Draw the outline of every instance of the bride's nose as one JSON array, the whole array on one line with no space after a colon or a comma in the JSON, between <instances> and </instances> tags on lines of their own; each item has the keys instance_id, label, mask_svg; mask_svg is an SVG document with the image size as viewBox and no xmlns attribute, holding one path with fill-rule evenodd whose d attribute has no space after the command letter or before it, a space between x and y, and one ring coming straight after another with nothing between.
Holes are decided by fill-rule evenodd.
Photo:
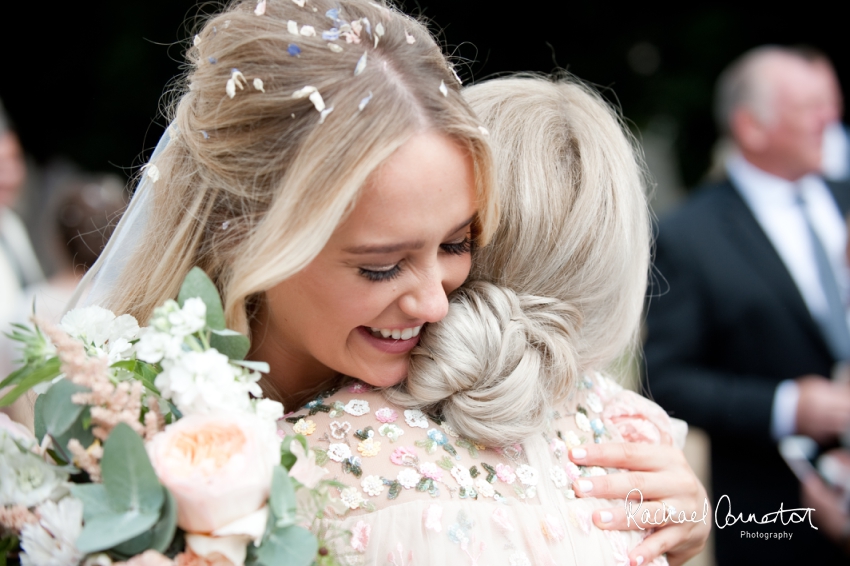
<instances>
[{"instance_id":1,"label":"bride's nose","mask_svg":"<svg viewBox=\"0 0 850 566\"><path fill-rule=\"evenodd\" d=\"M415 285L401 296L399 300L399 307L408 316L428 322L436 322L442 320L448 312L448 301L444 278L439 267L429 270L426 277L421 278Z\"/></svg>"}]
</instances>

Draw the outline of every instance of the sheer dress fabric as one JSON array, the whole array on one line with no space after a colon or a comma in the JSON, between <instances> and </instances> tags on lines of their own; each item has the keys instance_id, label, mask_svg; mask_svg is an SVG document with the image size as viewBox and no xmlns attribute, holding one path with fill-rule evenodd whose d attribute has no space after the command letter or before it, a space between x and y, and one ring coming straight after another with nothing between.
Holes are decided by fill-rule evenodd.
<instances>
[{"instance_id":1,"label":"sheer dress fabric","mask_svg":"<svg viewBox=\"0 0 850 566\"><path fill-rule=\"evenodd\" d=\"M279 422L280 434L304 433L330 478L340 481L341 513L326 522L344 564L409 565L449 564L456 565L629 565L628 554L650 531L602 531L591 522L592 510L624 505L623 500L577 499L571 485L581 477L618 472L613 469L577 466L569 460L567 450L590 442L644 442L658 444L683 444L683 423L672 421L660 407L599 374L583 377L572 397L557 407L546 432L519 445L500 450L485 448L458 436L446 423L417 411L407 411L387 402L379 391L356 381L331 394L321 396ZM667 564L662 557L652 565Z\"/></svg>"}]
</instances>

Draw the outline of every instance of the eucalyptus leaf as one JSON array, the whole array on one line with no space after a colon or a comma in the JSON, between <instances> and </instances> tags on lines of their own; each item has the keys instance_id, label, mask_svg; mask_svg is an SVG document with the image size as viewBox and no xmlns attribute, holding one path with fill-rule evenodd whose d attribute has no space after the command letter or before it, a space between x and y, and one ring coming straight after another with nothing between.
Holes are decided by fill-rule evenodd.
<instances>
[{"instance_id":1,"label":"eucalyptus leaf","mask_svg":"<svg viewBox=\"0 0 850 566\"><path fill-rule=\"evenodd\" d=\"M296 495L291 481L285 468L278 466L274 467L269 502L271 510L275 520L274 522L275 526L280 528L292 525L296 522Z\"/></svg>"},{"instance_id":2,"label":"eucalyptus leaf","mask_svg":"<svg viewBox=\"0 0 850 566\"><path fill-rule=\"evenodd\" d=\"M44 363L32 369L24 376L19 378L17 383L13 389L0 399L0 407L9 406L22 395L34 386L44 382L52 380L60 374L60 363L58 358L51 358Z\"/></svg>"},{"instance_id":3,"label":"eucalyptus leaf","mask_svg":"<svg viewBox=\"0 0 850 566\"><path fill-rule=\"evenodd\" d=\"M71 484L70 488L72 495L83 503L83 516L86 521L98 516L114 515L115 511L110 507L108 498L104 485L97 483L87 483L83 484Z\"/></svg>"},{"instance_id":4,"label":"eucalyptus leaf","mask_svg":"<svg viewBox=\"0 0 850 566\"><path fill-rule=\"evenodd\" d=\"M84 528L74 544L82 553L87 554L109 549L133 538L151 528L157 521L159 517L159 512L133 510L122 513L117 513L97 516L86 520Z\"/></svg>"},{"instance_id":5,"label":"eucalyptus leaf","mask_svg":"<svg viewBox=\"0 0 850 566\"><path fill-rule=\"evenodd\" d=\"M177 503L173 496L165 489L166 498L160 514L159 520L154 524L152 528L112 548L111 551L124 558L129 558L150 549L163 552L168 548L175 534L177 518Z\"/></svg>"},{"instance_id":6,"label":"eucalyptus leaf","mask_svg":"<svg viewBox=\"0 0 850 566\"><path fill-rule=\"evenodd\" d=\"M308 448L307 438L302 435L287 435L283 440L281 444L281 459L280 463L288 472L297 461L297 457L291 452L290 448L292 440L298 440L307 452Z\"/></svg>"},{"instance_id":7,"label":"eucalyptus leaf","mask_svg":"<svg viewBox=\"0 0 850 566\"><path fill-rule=\"evenodd\" d=\"M226 356L232 360L243 360L247 354L250 348L250 342L247 336L231 330L221 331L213 330L210 336L210 346Z\"/></svg>"},{"instance_id":8,"label":"eucalyptus leaf","mask_svg":"<svg viewBox=\"0 0 850 566\"><path fill-rule=\"evenodd\" d=\"M75 384L67 379L62 379L53 385L49 391L40 397L44 402L40 404L41 414L40 418L45 428L45 433L50 434L55 438L61 436L73 426L75 422L79 420L86 406L74 403L71 398L76 393L89 391L89 389Z\"/></svg>"},{"instance_id":9,"label":"eucalyptus leaf","mask_svg":"<svg viewBox=\"0 0 850 566\"><path fill-rule=\"evenodd\" d=\"M315 536L309 531L297 525L292 525L284 528L274 528L264 540L256 552L257 564L264 566L309 566L315 560L318 549L318 542Z\"/></svg>"},{"instance_id":10,"label":"eucalyptus leaf","mask_svg":"<svg viewBox=\"0 0 850 566\"><path fill-rule=\"evenodd\" d=\"M217 289L214 284L204 271L197 267L193 267L187 275L180 289L178 296L178 303L182 307L187 299L197 297L201 299L206 305L206 318L207 326L212 329L219 330L226 328L224 314L221 300Z\"/></svg>"},{"instance_id":11,"label":"eucalyptus leaf","mask_svg":"<svg viewBox=\"0 0 850 566\"><path fill-rule=\"evenodd\" d=\"M105 443L101 466L103 481L111 507L119 511L147 514L154 513L157 518L164 501L164 489L159 482L151 464L142 440L126 423L119 423L112 431Z\"/></svg>"}]
</instances>

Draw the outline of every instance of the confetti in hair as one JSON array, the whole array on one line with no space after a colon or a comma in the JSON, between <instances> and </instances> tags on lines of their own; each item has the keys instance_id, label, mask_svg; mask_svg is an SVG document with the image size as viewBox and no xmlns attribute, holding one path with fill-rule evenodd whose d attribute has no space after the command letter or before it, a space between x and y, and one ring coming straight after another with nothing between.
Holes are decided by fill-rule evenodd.
<instances>
[{"instance_id":1,"label":"confetti in hair","mask_svg":"<svg viewBox=\"0 0 850 566\"><path fill-rule=\"evenodd\" d=\"M231 76L226 83L226 93L231 99L235 97L237 85L240 90L243 90L248 81L239 70L234 68L231 72Z\"/></svg>"},{"instance_id":2,"label":"confetti in hair","mask_svg":"<svg viewBox=\"0 0 850 566\"><path fill-rule=\"evenodd\" d=\"M149 164L146 168L146 175L154 184L160 180L161 176L160 172L157 166L153 164Z\"/></svg>"},{"instance_id":3,"label":"confetti in hair","mask_svg":"<svg viewBox=\"0 0 850 566\"><path fill-rule=\"evenodd\" d=\"M291 34L295 35L299 35L298 23L292 20L288 20L287 23L287 31Z\"/></svg>"},{"instance_id":4,"label":"confetti in hair","mask_svg":"<svg viewBox=\"0 0 850 566\"><path fill-rule=\"evenodd\" d=\"M385 32L383 24L380 22L376 25L375 30L374 43L374 47L378 47L379 38L383 36Z\"/></svg>"},{"instance_id":5,"label":"confetti in hair","mask_svg":"<svg viewBox=\"0 0 850 566\"><path fill-rule=\"evenodd\" d=\"M358 111L362 112L364 108L368 105L371 100L374 94L370 91L368 95L366 97L362 98L358 106Z\"/></svg>"},{"instance_id":6,"label":"confetti in hair","mask_svg":"<svg viewBox=\"0 0 850 566\"><path fill-rule=\"evenodd\" d=\"M339 20L339 9L337 8L333 8L328 10L325 14L325 16L336 22L337 21Z\"/></svg>"},{"instance_id":7,"label":"confetti in hair","mask_svg":"<svg viewBox=\"0 0 850 566\"><path fill-rule=\"evenodd\" d=\"M260 16L264 15L266 10L267 2L266 0L260 0L260 1L257 5L254 11L255 15Z\"/></svg>"},{"instance_id":8,"label":"confetti in hair","mask_svg":"<svg viewBox=\"0 0 850 566\"><path fill-rule=\"evenodd\" d=\"M306 3L306 0L292 0L294 4L295 4L300 7L304 7Z\"/></svg>"},{"instance_id":9,"label":"confetti in hair","mask_svg":"<svg viewBox=\"0 0 850 566\"><path fill-rule=\"evenodd\" d=\"M320 112L320 118L318 123L320 124L324 123L326 117L333 111L333 107L330 107L325 109Z\"/></svg>"},{"instance_id":10,"label":"confetti in hair","mask_svg":"<svg viewBox=\"0 0 850 566\"><path fill-rule=\"evenodd\" d=\"M198 46L201 42L201 39L199 35L195 35L193 40L193 44L194 46Z\"/></svg>"},{"instance_id":11,"label":"confetti in hair","mask_svg":"<svg viewBox=\"0 0 850 566\"><path fill-rule=\"evenodd\" d=\"M357 76L362 73L366 66L367 62L367 52L364 52L358 61L355 68L354 72L354 76Z\"/></svg>"},{"instance_id":12,"label":"confetti in hair","mask_svg":"<svg viewBox=\"0 0 850 566\"><path fill-rule=\"evenodd\" d=\"M330 50L336 53L340 53L344 50L343 49L340 45L333 43L328 43L328 48L329 46Z\"/></svg>"},{"instance_id":13,"label":"confetti in hair","mask_svg":"<svg viewBox=\"0 0 850 566\"><path fill-rule=\"evenodd\" d=\"M450 65L449 67L459 85L463 84L461 79L457 72L456 71L453 66Z\"/></svg>"},{"instance_id":14,"label":"confetti in hair","mask_svg":"<svg viewBox=\"0 0 850 566\"><path fill-rule=\"evenodd\" d=\"M338 40L340 36L340 31L336 28L332 28L329 30L322 32L322 39L326 41L334 41Z\"/></svg>"},{"instance_id":15,"label":"confetti in hair","mask_svg":"<svg viewBox=\"0 0 850 566\"><path fill-rule=\"evenodd\" d=\"M308 97L313 104L317 111L322 112L325 108L325 104L321 95L316 87L308 85L294 92L292 97L298 99Z\"/></svg>"},{"instance_id":16,"label":"confetti in hair","mask_svg":"<svg viewBox=\"0 0 850 566\"><path fill-rule=\"evenodd\" d=\"M211 64L217 64L217 59L214 57L210 56L209 58L208 56L208 62Z\"/></svg>"},{"instance_id":17,"label":"confetti in hair","mask_svg":"<svg viewBox=\"0 0 850 566\"><path fill-rule=\"evenodd\" d=\"M490 134L489 130L483 126L479 126L478 128L481 133L486 136L489 136Z\"/></svg>"},{"instance_id":18,"label":"confetti in hair","mask_svg":"<svg viewBox=\"0 0 850 566\"><path fill-rule=\"evenodd\" d=\"M209 140L210 137L207 131L205 130L201 130L200 132L204 138L205 140Z\"/></svg>"},{"instance_id":19,"label":"confetti in hair","mask_svg":"<svg viewBox=\"0 0 850 566\"><path fill-rule=\"evenodd\" d=\"M316 36L316 32L314 26L305 25L301 27L300 31L300 35L307 37L309 37Z\"/></svg>"},{"instance_id":20,"label":"confetti in hair","mask_svg":"<svg viewBox=\"0 0 850 566\"><path fill-rule=\"evenodd\" d=\"M444 95L442 96L447 97L448 93L448 90L443 80L442 82L442 79L439 87L439 91Z\"/></svg>"},{"instance_id":21,"label":"confetti in hair","mask_svg":"<svg viewBox=\"0 0 850 566\"><path fill-rule=\"evenodd\" d=\"M254 89L260 91L264 93L264 85L263 81L259 78L255 78L254 80L253 78L253 85Z\"/></svg>"},{"instance_id":22,"label":"confetti in hair","mask_svg":"<svg viewBox=\"0 0 850 566\"><path fill-rule=\"evenodd\" d=\"M411 45L415 43L416 41L415 37L412 35L406 30L405 29L405 34L406 42Z\"/></svg>"},{"instance_id":23,"label":"confetti in hair","mask_svg":"<svg viewBox=\"0 0 850 566\"><path fill-rule=\"evenodd\" d=\"M297 45L293 44L289 44L288 47L287 52L288 52L290 56L292 56L296 57L300 55L302 51Z\"/></svg>"}]
</instances>

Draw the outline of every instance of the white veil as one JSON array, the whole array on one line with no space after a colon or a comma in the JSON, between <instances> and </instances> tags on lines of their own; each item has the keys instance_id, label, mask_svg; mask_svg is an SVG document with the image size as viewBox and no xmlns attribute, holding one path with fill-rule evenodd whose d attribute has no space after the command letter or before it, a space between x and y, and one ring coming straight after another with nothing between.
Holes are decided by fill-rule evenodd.
<instances>
[{"instance_id":1,"label":"white veil","mask_svg":"<svg viewBox=\"0 0 850 566\"><path fill-rule=\"evenodd\" d=\"M83 277L67 306L66 311L74 308L79 304L83 306L103 304L114 288L117 281L133 254L146 229L151 211L153 194L152 190L156 175L152 168L157 158L170 141L170 131L172 126L168 126L162 136L145 168L137 188L126 210L99 258Z\"/></svg>"}]
</instances>

